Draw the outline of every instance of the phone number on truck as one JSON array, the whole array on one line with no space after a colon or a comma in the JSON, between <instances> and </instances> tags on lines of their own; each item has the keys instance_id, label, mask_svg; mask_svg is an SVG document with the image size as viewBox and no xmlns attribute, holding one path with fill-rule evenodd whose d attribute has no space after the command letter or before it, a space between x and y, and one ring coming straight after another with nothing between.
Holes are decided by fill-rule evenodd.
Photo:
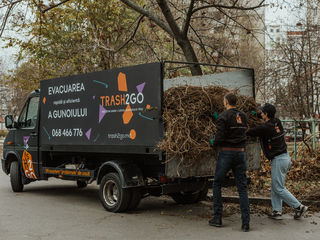
<instances>
[{"instance_id":1,"label":"phone number on truck","mask_svg":"<svg viewBox=\"0 0 320 240\"><path fill-rule=\"evenodd\" d=\"M71 129L52 129L52 133L51 131L52 137L62 137L60 136L66 137L70 137L74 136L76 137L80 136L79 137L83 136L83 132L81 128L75 128Z\"/></svg>"}]
</instances>

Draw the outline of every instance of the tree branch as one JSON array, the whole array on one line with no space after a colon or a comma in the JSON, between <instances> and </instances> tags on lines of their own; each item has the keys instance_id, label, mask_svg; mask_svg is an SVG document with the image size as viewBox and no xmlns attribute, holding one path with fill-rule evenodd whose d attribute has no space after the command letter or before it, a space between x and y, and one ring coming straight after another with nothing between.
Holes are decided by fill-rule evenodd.
<instances>
[{"instance_id":1,"label":"tree branch","mask_svg":"<svg viewBox=\"0 0 320 240\"><path fill-rule=\"evenodd\" d=\"M233 5L227 6L228 5L215 4L211 4L204 6L199 7L194 9L192 12L192 14L193 14L198 11L209 8L217 8L234 9L248 11L248 10L252 10L265 6L267 6L262 4L266 1L264 0L262 0L258 5L250 7L236 6L237 0Z\"/></svg>"},{"instance_id":2,"label":"tree branch","mask_svg":"<svg viewBox=\"0 0 320 240\"><path fill-rule=\"evenodd\" d=\"M42 14L42 11L41 6L37 4L36 0L32 0L32 1L34 4L38 9Z\"/></svg>"},{"instance_id":3,"label":"tree branch","mask_svg":"<svg viewBox=\"0 0 320 240\"><path fill-rule=\"evenodd\" d=\"M188 31L190 24L191 18L193 13L192 12L194 6L194 2L196 1L192 0L191 0L187 14L185 21L182 27L182 32L184 36L187 36Z\"/></svg>"},{"instance_id":4,"label":"tree branch","mask_svg":"<svg viewBox=\"0 0 320 240\"><path fill-rule=\"evenodd\" d=\"M49 7L43 10L40 11L43 13L44 13L50 10L63 4L71 0L65 0L59 3Z\"/></svg>"},{"instance_id":5,"label":"tree branch","mask_svg":"<svg viewBox=\"0 0 320 240\"><path fill-rule=\"evenodd\" d=\"M219 8L217 8L219 12L220 11L222 13L234 22L240 26L244 29L249 33L251 33L251 29L249 29L242 24L227 13L221 9Z\"/></svg>"},{"instance_id":6,"label":"tree branch","mask_svg":"<svg viewBox=\"0 0 320 240\"><path fill-rule=\"evenodd\" d=\"M11 2L7 4L0 6L0 9L8 6L13 5L22 1L23 0L18 0L14 2Z\"/></svg>"},{"instance_id":7,"label":"tree branch","mask_svg":"<svg viewBox=\"0 0 320 240\"><path fill-rule=\"evenodd\" d=\"M12 2L12 3L7 5L8 7L8 8L4 17L4 19L1 25L0 32L0 37L1 37L3 33L7 22L10 15L11 10L13 9L14 5L22 1L14 1L16 2Z\"/></svg>"},{"instance_id":8,"label":"tree branch","mask_svg":"<svg viewBox=\"0 0 320 240\"><path fill-rule=\"evenodd\" d=\"M181 36L182 33L174 18L170 9L168 5L167 4L166 0L157 0L157 2L160 8L161 9L164 16L165 17L167 22L173 33L176 37L179 36Z\"/></svg>"},{"instance_id":9,"label":"tree branch","mask_svg":"<svg viewBox=\"0 0 320 240\"><path fill-rule=\"evenodd\" d=\"M121 50L131 41L132 41L139 27L141 22L144 17L144 15L141 15L139 18L138 22L132 34L128 40L119 48L114 52L119 52Z\"/></svg>"},{"instance_id":10,"label":"tree branch","mask_svg":"<svg viewBox=\"0 0 320 240\"><path fill-rule=\"evenodd\" d=\"M172 31L168 25L157 16L151 12L148 11L138 5L130 0L119 0L122 2L126 5L133 9L139 13L147 17L151 20L153 21L160 27L170 35L172 36L174 35Z\"/></svg>"}]
</instances>

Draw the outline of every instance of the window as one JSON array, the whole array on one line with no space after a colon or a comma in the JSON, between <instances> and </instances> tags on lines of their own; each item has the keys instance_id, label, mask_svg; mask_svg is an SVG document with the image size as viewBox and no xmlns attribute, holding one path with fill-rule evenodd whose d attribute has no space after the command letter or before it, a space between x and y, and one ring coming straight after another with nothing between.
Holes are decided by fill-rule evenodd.
<instances>
[{"instance_id":1,"label":"window","mask_svg":"<svg viewBox=\"0 0 320 240\"><path fill-rule=\"evenodd\" d=\"M273 29L270 29L270 32L273 32Z\"/></svg>"},{"instance_id":2,"label":"window","mask_svg":"<svg viewBox=\"0 0 320 240\"><path fill-rule=\"evenodd\" d=\"M18 120L18 124L20 127L24 127L25 125L26 120L26 116L27 108L28 104L26 103L24 106L23 110L22 110Z\"/></svg>"},{"instance_id":3,"label":"window","mask_svg":"<svg viewBox=\"0 0 320 240\"><path fill-rule=\"evenodd\" d=\"M34 97L30 99L27 115L26 122L29 123L29 127L35 127L36 125L37 117L38 113L39 97Z\"/></svg>"},{"instance_id":4,"label":"window","mask_svg":"<svg viewBox=\"0 0 320 240\"><path fill-rule=\"evenodd\" d=\"M276 29L276 32L279 33L280 31L280 29Z\"/></svg>"},{"instance_id":5,"label":"window","mask_svg":"<svg viewBox=\"0 0 320 240\"><path fill-rule=\"evenodd\" d=\"M18 122L19 126L22 127L33 127L33 129L36 125L38 112L39 98L40 97L34 97L29 100L29 101L24 107L19 117Z\"/></svg>"}]
</instances>

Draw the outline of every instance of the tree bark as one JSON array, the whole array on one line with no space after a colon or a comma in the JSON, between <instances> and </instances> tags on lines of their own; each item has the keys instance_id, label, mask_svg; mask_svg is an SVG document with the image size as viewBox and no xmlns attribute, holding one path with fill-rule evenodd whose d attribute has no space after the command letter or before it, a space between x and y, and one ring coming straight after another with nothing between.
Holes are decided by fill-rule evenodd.
<instances>
[{"instance_id":1,"label":"tree bark","mask_svg":"<svg viewBox=\"0 0 320 240\"><path fill-rule=\"evenodd\" d=\"M177 42L178 44L181 48L183 52L187 62L198 62L198 59L190 42L189 39L185 39L183 40L178 40ZM190 70L193 76L198 75L203 75L202 70L200 65L192 64L194 65L190 65Z\"/></svg>"},{"instance_id":2,"label":"tree bark","mask_svg":"<svg viewBox=\"0 0 320 240\"><path fill-rule=\"evenodd\" d=\"M183 32L183 31L186 27L187 26L182 27L185 28L182 30L179 27L176 22L166 1L167 0L157 0L157 2L168 24L172 31L174 37L184 53L185 59L186 57L187 62L198 62L198 59L187 35L188 34ZM202 75L202 70L200 65L198 64L193 64L195 65L190 65L190 69L193 76L198 75ZM190 7L192 10L193 4L193 0ZM190 24L190 22L186 22L185 24ZM190 8L188 12L191 12Z\"/></svg>"}]
</instances>

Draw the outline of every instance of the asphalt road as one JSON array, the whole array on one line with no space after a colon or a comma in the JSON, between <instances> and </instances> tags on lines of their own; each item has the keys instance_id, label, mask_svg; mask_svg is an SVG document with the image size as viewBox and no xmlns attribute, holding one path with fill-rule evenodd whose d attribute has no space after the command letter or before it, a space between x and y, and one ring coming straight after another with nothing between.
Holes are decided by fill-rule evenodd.
<instances>
[{"instance_id":1,"label":"asphalt road","mask_svg":"<svg viewBox=\"0 0 320 240\"><path fill-rule=\"evenodd\" d=\"M55 179L33 183L25 186L25 191L21 193L12 193L8 176L1 172L0 177L0 240L57 240L76 240L134 239L167 239L185 240L190 239L247 239L300 239L320 239L320 214L315 214L311 217L305 218L299 221L293 220L291 215L286 215L283 221L275 221L263 216L253 215L251 225L252 232L246 233L240 232L240 216L235 214L223 219L224 227L220 228L210 227L207 222L211 212L210 207L202 203L185 206L176 204L170 199L165 197L157 198L152 197L143 199L139 207L135 212L116 214L105 211L99 201L98 196L97 186L93 184L84 189L77 189L74 182L64 181Z\"/></svg>"}]
</instances>

